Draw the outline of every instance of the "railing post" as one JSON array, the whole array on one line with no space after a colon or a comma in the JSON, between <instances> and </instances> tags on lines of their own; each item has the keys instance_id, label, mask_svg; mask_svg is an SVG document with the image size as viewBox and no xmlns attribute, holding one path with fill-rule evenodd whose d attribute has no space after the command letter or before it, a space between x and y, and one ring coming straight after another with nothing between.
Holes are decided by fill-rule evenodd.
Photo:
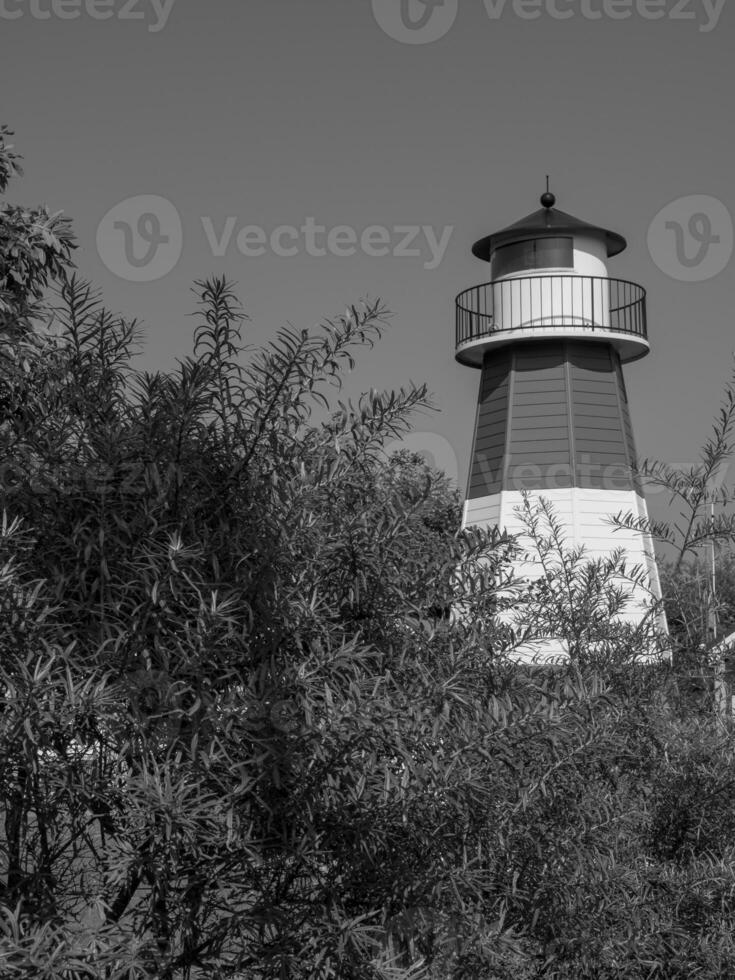
<instances>
[{"instance_id":1,"label":"railing post","mask_svg":"<svg viewBox=\"0 0 735 980\"><path fill-rule=\"evenodd\" d=\"M596 315L595 296L597 277L592 278L590 283L591 297L591 319L593 332L595 330L596 324Z\"/></svg>"}]
</instances>

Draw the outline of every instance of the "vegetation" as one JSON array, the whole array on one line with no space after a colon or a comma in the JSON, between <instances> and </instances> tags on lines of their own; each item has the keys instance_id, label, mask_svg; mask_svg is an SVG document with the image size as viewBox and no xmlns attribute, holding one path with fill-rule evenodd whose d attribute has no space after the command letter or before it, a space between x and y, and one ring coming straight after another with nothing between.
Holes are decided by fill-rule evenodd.
<instances>
[{"instance_id":1,"label":"vegetation","mask_svg":"<svg viewBox=\"0 0 735 980\"><path fill-rule=\"evenodd\" d=\"M674 556L665 561L659 560L665 609L670 631L670 639L680 692L692 706L722 709L717 703L716 689L725 682L733 689L732 654L718 652L716 640L727 636L735 630L734 553L729 550L735 540L735 516L732 512L733 489L723 484L735 450L735 373L724 389L722 404L714 422L712 434L705 440L698 465L678 470L656 460L644 460L639 469L649 486L670 494L669 507L676 510L676 520L664 522L642 519L630 513L611 518L613 526L646 530Z\"/></svg>"},{"instance_id":2,"label":"vegetation","mask_svg":"<svg viewBox=\"0 0 735 980\"><path fill-rule=\"evenodd\" d=\"M171 374L132 371L138 326L108 312L70 267L71 240L48 215L0 208L0 280L6 320L0 365L2 476L0 483L0 959L3 977L46 980L241 979L345 980L726 977L734 959L733 738L707 713L672 697L668 664L637 664L653 633L620 630L610 616L625 598L611 579L624 566L591 566L564 549L548 507L528 507L529 530L548 564L548 578L532 589L508 572L514 543L494 531L460 530L459 500L444 478L407 452L384 457L382 443L406 430L411 412L430 406L423 386L331 405L328 398L357 349L378 339L387 315L377 302L352 308L314 333L289 329L245 360L240 336L244 318L231 285L221 279L197 283L193 353ZM551 624L565 631L575 652L571 664L551 672L513 667L506 654ZM496 616L520 603L527 614L521 633ZM2 143L0 173L9 175L15 159ZM50 309L42 308L43 290L56 282ZM312 407L329 408L325 422L312 422Z\"/></svg>"}]
</instances>

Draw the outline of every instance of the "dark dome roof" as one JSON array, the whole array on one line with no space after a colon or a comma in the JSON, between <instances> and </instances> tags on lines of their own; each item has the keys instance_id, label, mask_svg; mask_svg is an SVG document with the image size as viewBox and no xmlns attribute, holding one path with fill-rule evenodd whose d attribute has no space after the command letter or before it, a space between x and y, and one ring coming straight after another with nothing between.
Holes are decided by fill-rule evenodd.
<instances>
[{"instance_id":1,"label":"dark dome roof","mask_svg":"<svg viewBox=\"0 0 735 980\"><path fill-rule=\"evenodd\" d=\"M581 220L553 207L543 207L511 225L476 242L472 248L473 255L488 262L491 254L498 246L512 241L530 237L552 237L559 234L575 234L586 233L605 239L608 256L613 256L623 251L627 245L626 240L619 234Z\"/></svg>"}]
</instances>

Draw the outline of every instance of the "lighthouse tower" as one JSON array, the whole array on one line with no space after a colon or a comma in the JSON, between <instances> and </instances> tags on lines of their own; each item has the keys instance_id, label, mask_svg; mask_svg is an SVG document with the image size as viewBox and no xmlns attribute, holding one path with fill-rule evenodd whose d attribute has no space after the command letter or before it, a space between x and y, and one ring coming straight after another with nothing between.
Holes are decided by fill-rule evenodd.
<instances>
[{"instance_id":1,"label":"lighthouse tower","mask_svg":"<svg viewBox=\"0 0 735 980\"><path fill-rule=\"evenodd\" d=\"M652 597L661 597L651 535L614 529L604 520L619 511L648 516L642 487L634 471L635 449L622 365L648 354L645 291L640 285L608 277L607 260L627 247L622 236L555 209L556 198L548 190L541 198L542 207L513 224L474 243L472 254L490 264L490 281L462 292L456 299L456 361L481 371L481 376L463 525L497 526L513 534L525 534L526 528L516 509L522 502L522 490L549 500L563 529L566 549L585 545L585 558L604 558L623 547L627 566L641 566L646 576L646 589L638 588L618 620L636 623L643 618ZM562 660L569 651L557 637L515 652L517 659ZM520 559L518 572L534 577L534 561Z\"/></svg>"}]
</instances>

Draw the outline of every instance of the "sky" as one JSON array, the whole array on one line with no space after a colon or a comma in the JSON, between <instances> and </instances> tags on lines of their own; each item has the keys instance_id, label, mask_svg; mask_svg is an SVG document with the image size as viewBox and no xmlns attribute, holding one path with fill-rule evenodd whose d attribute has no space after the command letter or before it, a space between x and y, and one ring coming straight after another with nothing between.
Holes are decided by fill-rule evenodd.
<instances>
[{"instance_id":1,"label":"sky","mask_svg":"<svg viewBox=\"0 0 735 980\"><path fill-rule=\"evenodd\" d=\"M341 396L426 382L438 411L415 418L409 445L426 451L465 487L480 372L454 361L454 297L464 288L488 280L488 266L471 255L471 243L535 210L548 173L560 209L626 236L628 249L609 263L609 275L639 283L648 290L649 355L625 368L638 454L682 466L695 464L735 365L732 106L735 9L711 0L206 0L0 0L0 119L13 129L26 174L7 188L10 202L47 205L72 217L80 246L75 256L80 273L98 286L109 309L141 320L146 345L135 366L169 371L191 351L194 280L222 274L234 281L247 314L246 342L265 344L286 324L309 328L365 298L381 298L394 315L376 349L362 352Z\"/></svg>"}]
</instances>

